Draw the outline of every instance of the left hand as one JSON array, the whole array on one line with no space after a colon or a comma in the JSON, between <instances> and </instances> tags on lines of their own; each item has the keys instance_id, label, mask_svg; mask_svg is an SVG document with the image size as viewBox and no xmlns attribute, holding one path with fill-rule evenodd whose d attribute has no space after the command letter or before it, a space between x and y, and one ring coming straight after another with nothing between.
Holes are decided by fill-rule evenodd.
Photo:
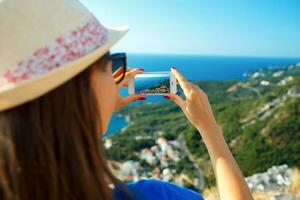
<instances>
[{"instance_id":1,"label":"left hand","mask_svg":"<svg viewBox=\"0 0 300 200\"><path fill-rule=\"evenodd\" d=\"M117 99L116 106L114 112L120 109L130 103L140 100L144 100L145 98L144 94L134 94L123 97L121 96L119 90L123 87L128 87L128 84L127 84L130 79L134 78L135 75L138 74L142 73L144 70L140 68L127 68L127 70L124 79L119 83L117 85L116 83L118 92L117 93ZM115 72L113 74L114 79L117 80L122 77L122 67Z\"/></svg>"}]
</instances>

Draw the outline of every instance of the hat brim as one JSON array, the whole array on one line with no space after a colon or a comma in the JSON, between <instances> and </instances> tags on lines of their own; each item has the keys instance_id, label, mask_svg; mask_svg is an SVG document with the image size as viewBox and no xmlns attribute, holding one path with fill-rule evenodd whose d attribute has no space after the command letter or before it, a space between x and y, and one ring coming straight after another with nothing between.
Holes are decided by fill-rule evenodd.
<instances>
[{"instance_id":1,"label":"hat brim","mask_svg":"<svg viewBox=\"0 0 300 200\"><path fill-rule=\"evenodd\" d=\"M61 85L69 80L91 65L94 62L102 56L109 51L109 49L125 35L129 30L129 26L120 26L122 27L112 28L108 29L108 33L107 42L103 45L97 49L82 57L65 65L55 69L43 75L41 75L33 79L27 80L20 83L15 84L10 87L5 89L4 91L0 91L0 111L3 111L30 101L35 99L47 93Z\"/></svg>"}]
</instances>

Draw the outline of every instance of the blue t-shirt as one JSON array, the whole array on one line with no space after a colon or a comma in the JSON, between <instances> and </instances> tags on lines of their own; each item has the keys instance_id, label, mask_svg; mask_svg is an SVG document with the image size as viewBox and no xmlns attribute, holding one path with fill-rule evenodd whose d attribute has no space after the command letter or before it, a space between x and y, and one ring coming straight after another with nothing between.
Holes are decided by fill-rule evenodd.
<instances>
[{"instance_id":1,"label":"blue t-shirt","mask_svg":"<svg viewBox=\"0 0 300 200\"><path fill-rule=\"evenodd\" d=\"M159 180L153 179L144 179L134 182L129 182L125 184L130 191L132 191L133 194L136 200L153 200L157 199L162 200L203 200L203 198L197 193L192 190L176 184L174 183ZM116 199L119 200L127 200L126 195L122 193L120 189L116 187L114 190L114 194Z\"/></svg>"}]
</instances>

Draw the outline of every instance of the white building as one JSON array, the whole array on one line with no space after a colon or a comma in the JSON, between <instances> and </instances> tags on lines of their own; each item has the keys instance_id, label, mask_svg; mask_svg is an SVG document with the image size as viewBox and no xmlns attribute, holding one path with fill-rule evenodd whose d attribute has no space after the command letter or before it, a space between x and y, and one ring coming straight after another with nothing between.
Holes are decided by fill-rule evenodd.
<instances>
[{"instance_id":1,"label":"white building","mask_svg":"<svg viewBox=\"0 0 300 200\"><path fill-rule=\"evenodd\" d=\"M132 179L137 178L139 178L139 176L138 172L140 169L141 168L139 162L134 161L130 160L125 162L121 165L118 175L124 178L126 178L131 177Z\"/></svg>"},{"instance_id":2,"label":"white building","mask_svg":"<svg viewBox=\"0 0 300 200\"><path fill-rule=\"evenodd\" d=\"M173 177L173 175L170 169L169 168L165 168L164 170L163 168L163 171L161 175L162 179L165 181L170 181Z\"/></svg>"},{"instance_id":3,"label":"white building","mask_svg":"<svg viewBox=\"0 0 300 200\"><path fill-rule=\"evenodd\" d=\"M112 142L110 138L106 138L104 143L104 147L107 149L108 149L112 146Z\"/></svg>"},{"instance_id":4,"label":"white building","mask_svg":"<svg viewBox=\"0 0 300 200\"><path fill-rule=\"evenodd\" d=\"M292 76L287 76L289 77L286 77L279 82L278 85L282 86L286 85L286 84L294 79Z\"/></svg>"},{"instance_id":5,"label":"white building","mask_svg":"<svg viewBox=\"0 0 300 200\"><path fill-rule=\"evenodd\" d=\"M156 141L156 142L159 146L163 152L166 152L168 144L166 139L163 137L159 137Z\"/></svg>"},{"instance_id":6,"label":"white building","mask_svg":"<svg viewBox=\"0 0 300 200\"><path fill-rule=\"evenodd\" d=\"M157 161L151 150L150 150L147 148L146 148L142 150L140 154L140 159L142 159L147 160L145 161L151 165L153 165L157 163Z\"/></svg>"},{"instance_id":7,"label":"white building","mask_svg":"<svg viewBox=\"0 0 300 200\"><path fill-rule=\"evenodd\" d=\"M280 71L273 73L273 77L278 77L284 74L284 71Z\"/></svg>"},{"instance_id":8,"label":"white building","mask_svg":"<svg viewBox=\"0 0 300 200\"><path fill-rule=\"evenodd\" d=\"M268 81L262 80L261 82L260 80L260 85L265 86L269 86L270 84L270 82Z\"/></svg>"},{"instance_id":9,"label":"white building","mask_svg":"<svg viewBox=\"0 0 300 200\"><path fill-rule=\"evenodd\" d=\"M252 79L257 78L260 76L265 76L263 74L259 72L255 72L251 77Z\"/></svg>"}]
</instances>

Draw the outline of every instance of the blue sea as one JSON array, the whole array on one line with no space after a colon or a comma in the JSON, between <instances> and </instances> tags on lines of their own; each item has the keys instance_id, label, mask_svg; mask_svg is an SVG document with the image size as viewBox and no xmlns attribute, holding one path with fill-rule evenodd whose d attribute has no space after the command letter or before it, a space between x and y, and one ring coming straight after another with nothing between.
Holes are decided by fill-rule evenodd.
<instances>
[{"instance_id":1,"label":"blue sea","mask_svg":"<svg viewBox=\"0 0 300 200\"><path fill-rule=\"evenodd\" d=\"M145 54L127 54L128 60L128 66L132 68L142 68L146 71L169 71L171 66L175 66L188 80L242 80L246 78L243 75L244 73L270 67L276 67L287 66L298 63L300 62L300 58L253 57L244 57L222 56L206 56L184 55L167 55ZM105 135L109 135L115 133L127 125L127 123L123 117L113 115L109 125L109 127ZM159 96L147 96L147 101L155 102L166 101L166 100ZM122 88L121 93L122 97L127 95L127 89ZM139 102L130 105L137 105Z\"/></svg>"}]
</instances>

